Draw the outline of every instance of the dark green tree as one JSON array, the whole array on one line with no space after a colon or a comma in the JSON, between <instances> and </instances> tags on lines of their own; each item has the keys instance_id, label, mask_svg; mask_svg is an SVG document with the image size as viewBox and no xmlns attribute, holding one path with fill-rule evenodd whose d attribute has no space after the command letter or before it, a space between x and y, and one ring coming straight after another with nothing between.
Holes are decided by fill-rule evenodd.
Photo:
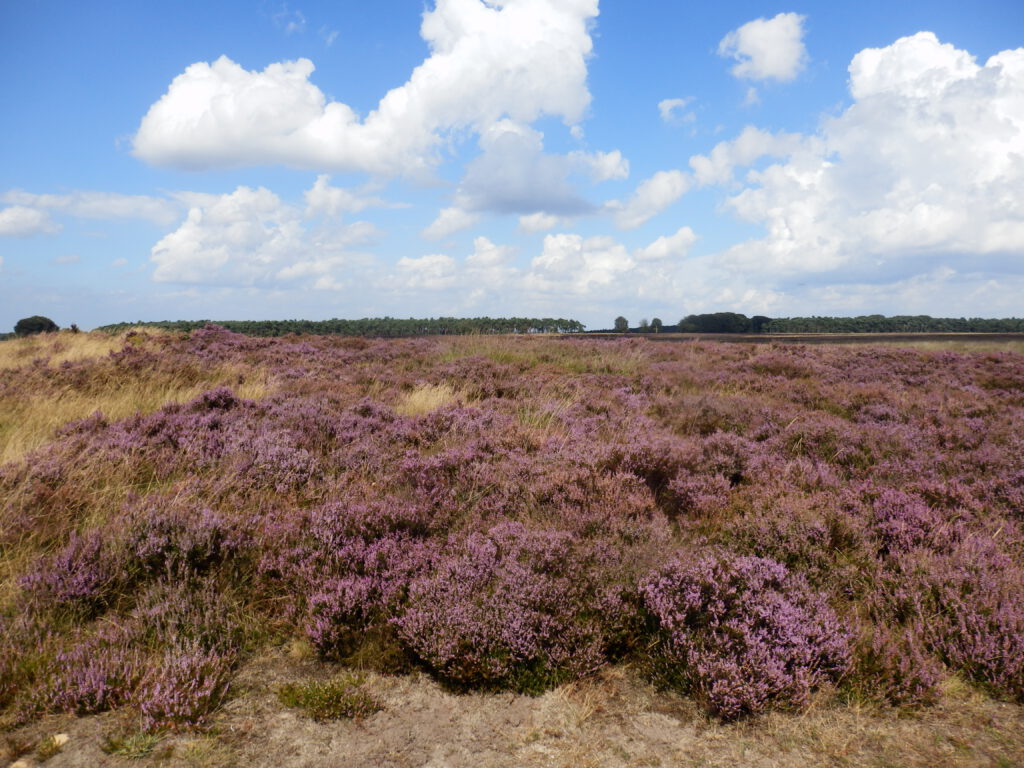
<instances>
[{"instance_id":1,"label":"dark green tree","mask_svg":"<svg viewBox=\"0 0 1024 768\"><path fill-rule=\"evenodd\" d=\"M50 319L43 316L32 316L32 317L20 319L15 326L14 331L17 336L27 336L42 333L56 332L60 328Z\"/></svg>"},{"instance_id":2,"label":"dark green tree","mask_svg":"<svg viewBox=\"0 0 1024 768\"><path fill-rule=\"evenodd\" d=\"M614 324L614 330L617 332L628 332L629 328L629 324L627 318L620 316L615 319Z\"/></svg>"},{"instance_id":3,"label":"dark green tree","mask_svg":"<svg viewBox=\"0 0 1024 768\"><path fill-rule=\"evenodd\" d=\"M661 319L655 316L650 323L650 328L652 332L657 333L661 332L663 327L663 323Z\"/></svg>"}]
</instances>

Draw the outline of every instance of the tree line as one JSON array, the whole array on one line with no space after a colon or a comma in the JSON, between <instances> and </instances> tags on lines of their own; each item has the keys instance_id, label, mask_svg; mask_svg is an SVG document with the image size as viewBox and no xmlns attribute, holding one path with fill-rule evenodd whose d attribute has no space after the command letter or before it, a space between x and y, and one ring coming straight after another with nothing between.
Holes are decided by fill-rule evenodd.
<instances>
[{"instance_id":1,"label":"tree line","mask_svg":"<svg viewBox=\"0 0 1024 768\"><path fill-rule=\"evenodd\" d=\"M1024 333L1024 318L936 318L926 315L900 315L894 316L872 315L849 317L835 317L823 316L775 318L759 315L748 317L742 313L720 312L687 315L674 326L665 326L658 317L650 321L643 319L638 326L632 326L624 316L615 318L613 329L594 332L644 333L672 332L687 333L763 334L810 333Z\"/></svg>"},{"instance_id":2,"label":"tree line","mask_svg":"<svg viewBox=\"0 0 1024 768\"><path fill-rule=\"evenodd\" d=\"M187 332L213 323L232 331L248 335L273 337L292 334L332 335L380 337L405 337L425 335L508 334L549 333L579 333L584 331L584 325L576 320L561 318L492 318L488 317L466 318L449 317L409 319L385 317L352 320L334 319L320 321L298 320L218 321L158 321L111 324L96 329L112 333L139 326Z\"/></svg>"}]
</instances>

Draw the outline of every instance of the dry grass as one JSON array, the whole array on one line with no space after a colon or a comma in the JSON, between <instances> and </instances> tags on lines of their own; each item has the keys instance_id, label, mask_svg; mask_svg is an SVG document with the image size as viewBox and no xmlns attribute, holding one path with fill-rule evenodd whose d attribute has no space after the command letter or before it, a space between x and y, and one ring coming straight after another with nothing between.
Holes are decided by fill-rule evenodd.
<instances>
[{"instance_id":1,"label":"dry grass","mask_svg":"<svg viewBox=\"0 0 1024 768\"><path fill-rule=\"evenodd\" d=\"M201 382L187 377L150 376L119 381L86 391L68 387L60 391L0 399L0 464L18 459L49 441L61 426L99 411L108 419L116 420L140 413L149 413L167 404L184 402L217 385L230 385L237 395L246 398L260 398L268 393L267 377L232 366L218 366L206 371ZM0 342L0 369L15 370L42 359L49 368L65 363L101 358L129 343L144 344L162 334L149 332L137 340L123 334L116 336L94 333L63 333L39 335Z\"/></svg>"},{"instance_id":2,"label":"dry grass","mask_svg":"<svg viewBox=\"0 0 1024 768\"><path fill-rule=\"evenodd\" d=\"M395 408L396 412L405 416L417 416L430 413L440 408L453 404L459 403L462 399L459 393L452 387L445 383L435 385L427 383L419 385L402 396Z\"/></svg>"},{"instance_id":3,"label":"dry grass","mask_svg":"<svg viewBox=\"0 0 1024 768\"><path fill-rule=\"evenodd\" d=\"M27 364L36 359L46 359L49 366L55 366L65 362L74 362L101 357L121 348L125 341L125 334L111 335L101 332L81 333L59 332L61 333L43 334L6 340L0 343L0 370L17 368Z\"/></svg>"}]
</instances>

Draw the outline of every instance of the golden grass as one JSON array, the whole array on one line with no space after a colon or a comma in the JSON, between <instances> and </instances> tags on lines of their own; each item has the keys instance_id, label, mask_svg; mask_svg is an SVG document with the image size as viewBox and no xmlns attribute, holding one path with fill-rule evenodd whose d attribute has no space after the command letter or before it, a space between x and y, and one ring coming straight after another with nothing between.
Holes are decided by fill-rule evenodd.
<instances>
[{"instance_id":1,"label":"golden grass","mask_svg":"<svg viewBox=\"0 0 1024 768\"><path fill-rule=\"evenodd\" d=\"M269 392L265 374L233 366L220 366L205 372L201 382L184 376L179 380L166 375L128 379L102 387L102 391L79 391L70 387L58 392L42 392L37 395L0 399L0 464L18 459L49 441L60 427L71 421L87 417L98 410L108 419L115 420L141 413L149 413L167 404L184 402L217 385L229 385L238 396L245 398L260 398ZM128 332L114 336L100 332L43 334L0 342L0 370L15 370L41 359L51 368L66 362L78 362L105 357L128 343L146 344L166 333L148 330L139 336L129 337Z\"/></svg>"},{"instance_id":2,"label":"golden grass","mask_svg":"<svg viewBox=\"0 0 1024 768\"><path fill-rule=\"evenodd\" d=\"M123 334L115 336L100 332L81 333L59 332L5 340L0 343L0 370L16 368L23 366L38 358L45 358L50 366L55 366L65 362L73 362L105 356L111 352L119 349L124 345L125 339Z\"/></svg>"},{"instance_id":3,"label":"golden grass","mask_svg":"<svg viewBox=\"0 0 1024 768\"><path fill-rule=\"evenodd\" d=\"M188 384L172 381L133 380L98 394L67 391L55 397L51 394L19 399L13 402L0 402L0 464L15 460L48 442L59 428L71 421L87 417L98 410L108 419L115 420L141 413L152 412L167 404L187 402L213 386L230 383L235 394L243 398L259 398L267 393L267 381L248 379L240 385L234 384L238 377L238 370L221 369L212 373L209 381Z\"/></svg>"},{"instance_id":4,"label":"golden grass","mask_svg":"<svg viewBox=\"0 0 1024 768\"><path fill-rule=\"evenodd\" d=\"M396 413L406 416L415 416L427 414L445 406L460 402L462 399L459 393L451 386L446 383L440 384L422 384L402 395L395 408Z\"/></svg>"}]
</instances>

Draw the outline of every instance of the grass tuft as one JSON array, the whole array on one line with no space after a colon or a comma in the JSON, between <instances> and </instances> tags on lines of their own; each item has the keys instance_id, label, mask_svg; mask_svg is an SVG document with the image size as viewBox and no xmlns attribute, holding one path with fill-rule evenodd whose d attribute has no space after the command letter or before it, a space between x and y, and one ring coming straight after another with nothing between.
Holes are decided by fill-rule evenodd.
<instances>
[{"instance_id":1,"label":"grass tuft","mask_svg":"<svg viewBox=\"0 0 1024 768\"><path fill-rule=\"evenodd\" d=\"M381 703L361 688L364 681L361 676L349 674L332 680L286 684L278 690L278 699L286 706L301 709L307 716L319 721L337 719L350 719L366 717L384 709Z\"/></svg>"}]
</instances>

